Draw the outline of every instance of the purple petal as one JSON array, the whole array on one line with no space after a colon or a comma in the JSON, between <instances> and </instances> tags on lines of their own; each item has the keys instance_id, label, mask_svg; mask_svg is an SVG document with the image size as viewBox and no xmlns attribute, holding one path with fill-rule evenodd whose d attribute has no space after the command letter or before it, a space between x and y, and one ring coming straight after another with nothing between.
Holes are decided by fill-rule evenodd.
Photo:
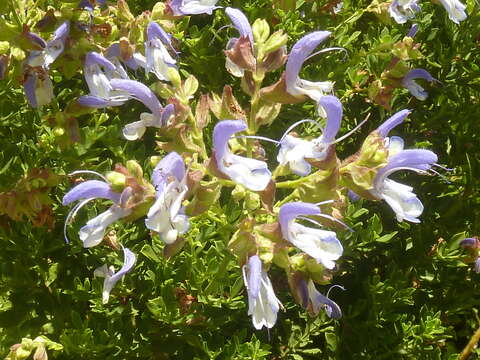
<instances>
[{"instance_id":1,"label":"purple petal","mask_svg":"<svg viewBox=\"0 0 480 360\"><path fill-rule=\"evenodd\" d=\"M241 10L235 8L227 7L225 10L225 12L232 22L234 26L238 31L242 37L248 37L253 48L254 41L252 29L250 24L247 18Z\"/></svg>"},{"instance_id":2,"label":"purple petal","mask_svg":"<svg viewBox=\"0 0 480 360\"><path fill-rule=\"evenodd\" d=\"M85 62L85 66L90 66L95 64L103 66L106 69L111 71L115 71L116 68L114 64L100 54L96 52L90 52L86 54Z\"/></svg>"},{"instance_id":3,"label":"purple petal","mask_svg":"<svg viewBox=\"0 0 480 360\"><path fill-rule=\"evenodd\" d=\"M173 46L171 41L172 35L166 32L155 22L150 22L147 28L147 38L149 41L157 38L161 40L173 53L178 54L178 53Z\"/></svg>"},{"instance_id":4,"label":"purple petal","mask_svg":"<svg viewBox=\"0 0 480 360\"><path fill-rule=\"evenodd\" d=\"M36 87L37 75L34 73L32 73L27 76L27 80L24 83L24 90L27 100L32 107L36 108L38 105L35 91Z\"/></svg>"},{"instance_id":5,"label":"purple petal","mask_svg":"<svg viewBox=\"0 0 480 360\"><path fill-rule=\"evenodd\" d=\"M472 248L477 246L478 243L476 238L466 238L462 240L459 245L465 248L472 247Z\"/></svg>"},{"instance_id":6,"label":"purple petal","mask_svg":"<svg viewBox=\"0 0 480 360\"><path fill-rule=\"evenodd\" d=\"M417 25L416 23L412 25L407 35L407 37L409 37L413 38L416 34L418 30L418 23Z\"/></svg>"},{"instance_id":7,"label":"purple petal","mask_svg":"<svg viewBox=\"0 0 480 360\"><path fill-rule=\"evenodd\" d=\"M173 175L179 182L182 181L185 176L185 166L184 162L182 158L177 152L172 152L167 155L158 163L153 171L152 176L152 182L157 188L162 186L166 183L169 176Z\"/></svg>"},{"instance_id":8,"label":"purple petal","mask_svg":"<svg viewBox=\"0 0 480 360\"><path fill-rule=\"evenodd\" d=\"M413 69L408 72L404 77L402 81L402 82L406 82L411 81L415 79L423 79L429 82L437 81L429 72L424 69L418 68L417 69Z\"/></svg>"},{"instance_id":9,"label":"purple petal","mask_svg":"<svg viewBox=\"0 0 480 360\"><path fill-rule=\"evenodd\" d=\"M477 257L476 262L475 260L475 265L474 269L476 273L480 273L480 257Z\"/></svg>"},{"instance_id":10,"label":"purple petal","mask_svg":"<svg viewBox=\"0 0 480 360\"><path fill-rule=\"evenodd\" d=\"M84 182L77 185L73 188L63 197L62 204L67 205L71 203L80 199L93 198L102 198L111 200L116 203L120 200L120 194L116 192L112 191L109 184L103 181L95 180L89 180Z\"/></svg>"},{"instance_id":11,"label":"purple petal","mask_svg":"<svg viewBox=\"0 0 480 360\"><path fill-rule=\"evenodd\" d=\"M317 215L321 214L319 207L314 204L302 202L291 202L285 204L280 207L279 214L279 221L283 237L286 239L288 238L288 223L292 220L301 215Z\"/></svg>"},{"instance_id":12,"label":"purple petal","mask_svg":"<svg viewBox=\"0 0 480 360\"><path fill-rule=\"evenodd\" d=\"M109 58L120 57L120 48L119 43L114 43L108 47L105 53L106 58Z\"/></svg>"},{"instance_id":13,"label":"purple petal","mask_svg":"<svg viewBox=\"0 0 480 360\"><path fill-rule=\"evenodd\" d=\"M111 106L110 101L109 101L105 99L94 96L88 95L84 96L82 96L76 101L81 105L86 107L99 108L104 108L110 106Z\"/></svg>"},{"instance_id":14,"label":"purple petal","mask_svg":"<svg viewBox=\"0 0 480 360\"><path fill-rule=\"evenodd\" d=\"M321 42L323 42L331 33L328 31L318 31L306 35L299 40L293 47L288 57L288 60L286 65L285 76L287 91L291 88L295 86L299 73L303 64L305 60Z\"/></svg>"},{"instance_id":15,"label":"purple petal","mask_svg":"<svg viewBox=\"0 0 480 360\"><path fill-rule=\"evenodd\" d=\"M128 92L132 97L141 102L151 110L152 114L156 117L161 118L161 113L162 107L159 101L155 95L147 86L142 83L133 80L117 79L112 79L110 83L113 89L118 90L122 90Z\"/></svg>"},{"instance_id":16,"label":"purple petal","mask_svg":"<svg viewBox=\"0 0 480 360\"><path fill-rule=\"evenodd\" d=\"M313 302L314 300L315 302L318 307L321 303L325 306L325 310L329 318L338 319L342 317L342 313L340 307L333 301L319 292L317 292L314 296Z\"/></svg>"},{"instance_id":17,"label":"purple petal","mask_svg":"<svg viewBox=\"0 0 480 360\"><path fill-rule=\"evenodd\" d=\"M432 165L438 161L437 155L431 151L427 150L419 149L411 149L407 150L403 150L392 156L389 160L388 164L377 172L376 179L380 178L382 176L387 173L391 173L397 170L406 169L418 170L425 171L429 169Z\"/></svg>"},{"instance_id":18,"label":"purple petal","mask_svg":"<svg viewBox=\"0 0 480 360\"><path fill-rule=\"evenodd\" d=\"M302 304L303 307L307 308L308 306L309 299L308 294L308 288L307 283L304 278L299 277L296 282L297 290L298 295L300 295Z\"/></svg>"},{"instance_id":19,"label":"purple petal","mask_svg":"<svg viewBox=\"0 0 480 360\"><path fill-rule=\"evenodd\" d=\"M171 116L175 114L175 108L174 104L168 104L163 108L161 116L161 122L162 126L166 126L168 121Z\"/></svg>"},{"instance_id":20,"label":"purple petal","mask_svg":"<svg viewBox=\"0 0 480 360\"><path fill-rule=\"evenodd\" d=\"M69 21L66 21L55 30L53 39L50 41L56 41L54 40L60 39L64 44L65 42L70 30L70 25Z\"/></svg>"},{"instance_id":21,"label":"purple petal","mask_svg":"<svg viewBox=\"0 0 480 360\"><path fill-rule=\"evenodd\" d=\"M350 199L351 202L355 202L359 200L360 200L361 197L353 191L352 190L348 190L347 194L349 199Z\"/></svg>"},{"instance_id":22,"label":"purple petal","mask_svg":"<svg viewBox=\"0 0 480 360\"><path fill-rule=\"evenodd\" d=\"M115 284L119 280L128 272L131 270L135 263L136 259L136 255L127 248L123 248L124 256L124 263L121 269L117 272L111 277L110 277L108 281L112 284L112 289Z\"/></svg>"},{"instance_id":23,"label":"purple petal","mask_svg":"<svg viewBox=\"0 0 480 360\"><path fill-rule=\"evenodd\" d=\"M327 119L326 126L322 135L323 142L329 143L333 141L340 127L340 125L343 114L342 104L337 97L329 95L320 97L319 103L327 113Z\"/></svg>"},{"instance_id":24,"label":"purple petal","mask_svg":"<svg viewBox=\"0 0 480 360\"><path fill-rule=\"evenodd\" d=\"M26 35L27 38L33 43L37 45L43 49L44 48L47 46L47 42L37 34L32 32L27 32Z\"/></svg>"},{"instance_id":25,"label":"purple petal","mask_svg":"<svg viewBox=\"0 0 480 360\"><path fill-rule=\"evenodd\" d=\"M411 113L411 110L404 109L396 113L388 119L380 126L376 129L382 137L386 137L391 130L395 127L402 123L407 116Z\"/></svg>"},{"instance_id":26,"label":"purple petal","mask_svg":"<svg viewBox=\"0 0 480 360\"><path fill-rule=\"evenodd\" d=\"M213 148L215 152L216 160L217 162L222 161L223 157L228 145L228 141L234 133L246 130L247 126L245 122L241 120L226 120L218 122L214 128L213 135Z\"/></svg>"},{"instance_id":27,"label":"purple petal","mask_svg":"<svg viewBox=\"0 0 480 360\"><path fill-rule=\"evenodd\" d=\"M248 292L253 298L257 298L259 294L261 278L262 268L262 263L260 259L257 255L252 255L248 260L248 268L249 272L248 283Z\"/></svg>"}]
</instances>

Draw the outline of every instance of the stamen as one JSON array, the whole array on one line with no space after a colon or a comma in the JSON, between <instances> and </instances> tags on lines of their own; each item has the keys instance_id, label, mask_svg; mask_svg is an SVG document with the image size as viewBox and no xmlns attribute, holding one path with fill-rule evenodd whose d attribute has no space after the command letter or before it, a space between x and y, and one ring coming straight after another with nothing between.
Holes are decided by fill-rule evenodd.
<instances>
[{"instance_id":1,"label":"stamen","mask_svg":"<svg viewBox=\"0 0 480 360\"><path fill-rule=\"evenodd\" d=\"M345 53L345 55L343 61L345 61L348 56L348 52L345 48L339 47L331 47L329 48L325 48L314 53L307 57L305 60L306 61L319 54L337 50L344 51Z\"/></svg>"},{"instance_id":2,"label":"stamen","mask_svg":"<svg viewBox=\"0 0 480 360\"><path fill-rule=\"evenodd\" d=\"M321 131L323 134L323 129L321 125L316 121L311 119L305 119L298 121L291 125L284 133L279 142L280 144L286 136L296 127L301 124L307 122L315 124Z\"/></svg>"},{"instance_id":3,"label":"stamen","mask_svg":"<svg viewBox=\"0 0 480 360\"><path fill-rule=\"evenodd\" d=\"M96 198L88 198L83 200L77 204L71 209L66 218L64 225L64 239L68 245L69 241L67 233L67 228L71 223L80 209L90 201Z\"/></svg>"},{"instance_id":4,"label":"stamen","mask_svg":"<svg viewBox=\"0 0 480 360\"><path fill-rule=\"evenodd\" d=\"M248 283L246 275L246 269L247 265L246 264L242 266L242 274L245 286L247 289L248 291Z\"/></svg>"},{"instance_id":5,"label":"stamen","mask_svg":"<svg viewBox=\"0 0 480 360\"><path fill-rule=\"evenodd\" d=\"M338 143L339 142L347 138L348 137L360 128L369 118L371 114L369 113L363 121L361 122L353 129L346 134L339 138L335 140L332 144Z\"/></svg>"},{"instance_id":6,"label":"stamen","mask_svg":"<svg viewBox=\"0 0 480 360\"><path fill-rule=\"evenodd\" d=\"M431 169L429 169L429 173L430 172L436 175L437 175L444 180L447 184L451 184L451 183L448 179L447 177L442 174L441 174L435 170Z\"/></svg>"},{"instance_id":7,"label":"stamen","mask_svg":"<svg viewBox=\"0 0 480 360\"><path fill-rule=\"evenodd\" d=\"M225 25L219 28L216 32L214 31L213 30L213 35L214 35L209 43L209 46L211 46L215 40L215 38L218 38L218 40L222 40L221 39L218 35L219 32L226 28L233 28L234 26L230 24L229 25Z\"/></svg>"},{"instance_id":8,"label":"stamen","mask_svg":"<svg viewBox=\"0 0 480 360\"><path fill-rule=\"evenodd\" d=\"M87 170L77 170L68 174L68 176L75 176L79 174L90 174L98 176L104 180L104 181L108 183L108 181L106 177L99 173L95 171Z\"/></svg>"},{"instance_id":9,"label":"stamen","mask_svg":"<svg viewBox=\"0 0 480 360\"><path fill-rule=\"evenodd\" d=\"M335 288L339 288L344 291L346 291L346 290L343 286L336 284L334 285L332 285L328 290L326 294L326 297L329 298L329 294L332 289Z\"/></svg>"},{"instance_id":10,"label":"stamen","mask_svg":"<svg viewBox=\"0 0 480 360\"><path fill-rule=\"evenodd\" d=\"M332 216L324 214L316 214L315 216L323 217L332 221L336 222L340 224L350 231L353 232L355 231L347 225L341 221L337 219ZM321 224L315 220L311 219L307 217L302 216L298 216L297 218L308 221L318 226L323 227L325 226Z\"/></svg>"},{"instance_id":11,"label":"stamen","mask_svg":"<svg viewBox=\"0 0 480 360\"><path fill-rule=\"evenodd\" d=\"M324 200L326 201L322 201L314 204L317 206L323 205L325 204L329 204L335 202L335 200Z\"/></svg>"},{"instance_id":12,"label":"stamen","mask_svg":"<svg viewBox=\"0 0 480 360\"><path fill-rule=\"evenodd\" d=\"M248 138L262 140L274 143L278 145L281 142L265 137L261 136L245 135L240 135L238 136L233 137L236 138Z\"/></svg>"},{"instance_id":13,"label":"stamen","mask_svg":"<svg viewBox=\"0 0 480 360\"><path fill-rule=\"evenodd\" d=\"M448 171L453 171L456 169L454 168L447 168L439 164L436 163L432 165L435 166L443 170Z\"/></svg>"}]
</instances>

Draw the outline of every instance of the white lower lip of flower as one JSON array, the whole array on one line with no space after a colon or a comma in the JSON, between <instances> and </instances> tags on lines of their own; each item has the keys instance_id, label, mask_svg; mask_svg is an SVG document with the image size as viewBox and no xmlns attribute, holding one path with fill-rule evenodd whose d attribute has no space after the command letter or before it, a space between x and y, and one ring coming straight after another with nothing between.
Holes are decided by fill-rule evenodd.
<instances>
[{"instance_id":1,"label":"white lower lip of flower","mask_svg":"<svg viewBox=\"0 0 480 360\"><path fill-rule=\"evenodd\" d=\"M412 80L407 83L406 84L407 89L409 90L410 94L416 98L421 101L425 101L427 99L428 95L424 88L414 81Z\"/></svg>"},{"instance_id":2,"label":"white lower lip of flower","mask_svg":"<svg viewBox=\"0 0 480 360\"><path fill-rule=\"evenodd\" d=\"M94 218L89 220L86 225L81 228L79 232L79 236L83 243L83 246L87 248L95 246L101 243L103 239L106 228L111 224L121 218L129 215L131 211L130 209L125 209L115 205L113 205L106 211L100 214Z\"/></svg>"},{"instance_id":3,"label":"white lower lip of flower","mask_svg":"<svg viewBox=\"0 0 480 360\"><path fill-rule=\"evenodd\" d=\"M457 24L461 21L465 20L467 17L467 15L465 11L466 7L464 4L457 0L440 0L440 1L448 13L450 19Z\"/></svg>"},{"instance_id":4,"label":"white lower lip of flower","mask_svg":"<svg viewBox=\"0 0 480 360\"><path fill-rule=\"evenodd\" d=\"M54 96L53 91L53 85L49 77L47 76L43 80L39 78L37 79L36 90L35 88L35 93L37 104L37 106L41 107L42 106L50 103Z\"/></svg>"},{"instance_id":5,"label":"white lower lip of flower","mask_svg":"<svg viewBox=\"0 0 480 360\"><path fill-rule=\"evenodd\" d=\"M159 40L154 42L156 44L151 43L146 49L146 63L148 71L152 72L156 75L159 80L164 81L169 81L168 72L169 67L177 62L172 58L163 44Z\"/></svg>"},{"instance_id":6,"label":"white lower lip of flower","mask_svg":"<svg viewBox=\"0 0 480 360\"><path fill-rule=\"evenodd\" d=\"M231 62L230 58L226 57L226 61L225 65L228 72L234 76L240 78L244 76L244 69L241 68L232 61Z\"/></svg>"},{"instance_id":7,"label":"white lower lip of flower","mask_svg":"<svg viewBox=\"0 0 480 360\"><path fill-rule=\"evenodd\" d=\"M106 75L101 71L98 65L93 65L92 68L87 71L85 78L89 89L91 94L95 96L99 97L103 99L108 99L110 96L110 92L112 89L110 82Z\"/></svg>"},{"instance_id":8,"label":"white lower lip of flower","mask_svg":"<svg viewBox=\"0 0 480 360\"><path fill-rule=\"evenodd\" d=\"M393 137L386 137L385 140L385 145L388 149L388 157L390 157L398 153L404 149L404 141L401 137L395 136L391 136Z\"/></svg>"},{"instance_id":9,"label":"white lower lip of flower","mask_svg":"<svg viewBox=\"0 0 480 360\"><path fill-rule=\"evenodd\" d=\"M264 326L271 329L275 324L277 319L277 314L281 305L281 304L274 292L271 282L266 273L262 270L260 287L258 295L256 299L249 295L249 306L248 315L252 315L252 322L255 328L259 330Z\"/></svg>"},{"instance_id":10,"label":"white lower lip of flower","mask_svg":"<svg viewBox=\"0 0 480 360\"><path fill-rule=\"evenodd\" d=\"M271 174L265 162L258 160L239 156L229 153L225 153L222 163L222 166L219 166L220 170L231 178L235 182L244 186L253 191L263 191L267 186L271 179Z\"/></svg>"},{"instance_id":11,"label":"white lower lip of flower","mask_svg":"<svg viewBox=\"0 0 480 360\"><path fill-rule=\"evenodd\" d=\"M389 179L385 179L381 189L377 190L378 197L384 199L393 210L395 213L398 221L406 220L411 222L418 223L421 221L417 218L422 214L424 208L422 203L412 191L412 187L399 183Z\"/></svg>"},{"instance_id":12,"label":"white lower lip of flower","mask_svg":"<svg viewBox=\"0 0 480 360\"><path fill-rule=\"evenodd\" d=\"M175 242L179 234L185 233L189 228L189 224L188 217L180 213L182 201L187 191L187 188L183 181L180 183L176 180L174 180L165 187L149 210L145 223L147 228L156 232L159 233L160 238L167 244Z\"/></svg>"},{"instance_id":13,"label":"white lower lip of flower","mask_svg":"<svg viewBox=\"0 0 480 360\"><path fill-rule=\"evenodd\" d=\"M335 232L307 227L296 223L292 220L289 224L289 233L288 240L295 246L306 253L327 268L330 269L334 268L336 260L340 258L343 252L343 248L336 236Z\"/></svg>"},{"instance_id":14,"label":"white lower lip of flower","mask_svg":"<svg viewBox=\"0 0 480 360\"><path fill-rule=\"evenodd\" d=\"M213 6L215 6L218 0L186 0L182 6L180 8L181 11L186 14L201 14L212 7Z\"/></svg>"},{"instance_id":15,"label":"white lower lip of flower","mask_svg":"<svg viewBox=\"0 0 480 360\"><path fill-rule=\"evenodd\" d=\"M287 135L282 141L280 150L277 157L277 161L282 165L288 165L291 171L297 175L305 176L311 173L311 165L304 158L313 158L312 147L313 146L312 142Z\"/></svg>"}]
</instances>

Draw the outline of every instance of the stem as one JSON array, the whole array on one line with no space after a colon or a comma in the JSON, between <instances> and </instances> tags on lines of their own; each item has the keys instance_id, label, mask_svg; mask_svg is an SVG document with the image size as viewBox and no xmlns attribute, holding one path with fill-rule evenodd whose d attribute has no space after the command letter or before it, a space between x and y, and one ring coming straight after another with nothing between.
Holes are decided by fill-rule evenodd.
<instances>
[{"instance_id":1,"label":"stem","mask_svg":"<svg viewBox=\"0 0 480 360\"><path fill-rule=\"evenodd\" d=\"M202 132L198 129L196 122L195 116L194 116L190 106L188 106L188 118L190 122L190 127L192 131L192 135L195 142L201 149L200 155L204 160L208 159L208 156L205 145Z\"/></svg>"},{"instance_id":2,"label":"stem","mask_svg":"<svg viewBox=\"0 0 480 360\"><path fill-rule=\"evenodd\" d=\"M255 87L250 103L250 111L248 121L248 134L252 135L256 134L257 129L256 122L255 123L257 113L259 109L260 97L260 91L262 83L264 78L264 74L259 74L253 73L253 77L255 85ZM247 138L247 156L250 157L252 156L252 140Z\"/></svg>"},{"instance_id":3,"label":"stem","mask_svg":"<svg viewBox=\"0 0 480 360\"><path fill-rule=\"evenodd\" d=\"M473 335L468 343L462 351L458 359L461 360L466 360L474 349L480 339L480 326Z\"/></svg>"},{"instance_id":4,"label":"stem","mask_svg":"<svg viewBox=\"0 0 480 360\"><path fill-rule=\"evenodd\" d=\"M292 200L298 197L298 195L296 191L294 190L287 196L281 200L280 200L274 205L274 209L278 209L280 207L284 204L291 201Z\"/></svg>"},{"instance_id":5,"label":"stem","mask_svg":"<svg viewBox=\"0 0 480 360\"><path fill-rule=\"evenodd\" d=\"M316 175L318 175L315 173L311 174L311 175L294 180L289 181L285 181L276 183L276 188L295 188L300 185L308 181Z\"/></svg>"}]
</instances>

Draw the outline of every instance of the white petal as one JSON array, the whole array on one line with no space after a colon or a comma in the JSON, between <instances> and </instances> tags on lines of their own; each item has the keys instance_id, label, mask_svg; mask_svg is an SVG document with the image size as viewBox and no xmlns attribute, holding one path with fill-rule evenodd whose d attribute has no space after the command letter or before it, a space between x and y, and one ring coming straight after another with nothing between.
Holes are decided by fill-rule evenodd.
<instances>
[{"instance_id":1,"label":"white petal","mask_svg":"<svg viewBox=\"0 0 480 360\"><path fill-rule=\"evenodd\" d=\"M132 141L139 139L143 136L146 130L146 128L145 123L141 120L126 125L123 130L123 135L127 140Z\"/></svg>"},{"instance_id":2,"label":"white petal","mask_svg":"<svg viewBox=\"0 0 480 360\"><path fill-rule=\"evenodd\" d=\"M417 218L422 214L424 208L422 203L412 191L411 187L401 184L389 179L385 179L380 195L389 205L394 211L399 222L406 220L411 222L418 223L421 221Z\"/></svg>"},{"instance_id":3,"label":"white petal","mask_svg":"<svg viewBox=\"0 0 480 360\"><path fill-rule=\"evenodd\" d=\"M79 237L83 242L83 247L92 247L98 245L103 239L106 228L111 224L121 218L126 216L130 214L131 210L129 209L124 209L114 205L106 211L100 214L94 218L88 221L86 225L81 228L79 232Z\"/></svg>"},{"instance_id":4,"label":"white petal","mask_svg":"<svg viewBox=\"0 0 480 360\"><path fill-rule=\"evenodd\" d=\"M258 160L234 155L226 151L224 158L224 165L220 167L220 170L226 174L235 182L244 186L253 191L263 191L267 186L271 179L271 172L269 171L266 163Z\"/></svg>"},{"instance_id":5,"label":"white petal","mask_svg":"<svg viewBox=\"0 0 480 360\"><path fill-rule=\"evenodd\" d=\"M343 248L340 242L337 238L335 232L324 230L311 228L295 223L293 219L289 225L289 236L288 240L295 246L306 253L326 267L326 268L331 269L335 266L335 261L343 254Z\"/></svg>"}]
</instances>

